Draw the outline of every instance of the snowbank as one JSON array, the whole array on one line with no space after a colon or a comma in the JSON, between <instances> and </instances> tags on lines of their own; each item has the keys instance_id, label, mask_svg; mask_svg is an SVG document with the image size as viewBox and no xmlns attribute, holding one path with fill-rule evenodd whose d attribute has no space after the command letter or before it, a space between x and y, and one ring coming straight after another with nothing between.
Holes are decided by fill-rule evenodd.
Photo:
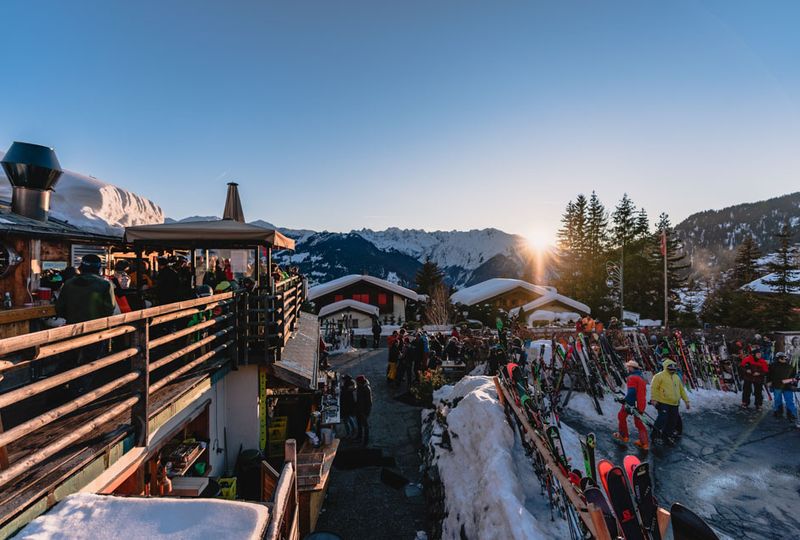
<instances>
[{"instance_id":1,"label":"snowbank","mask_svg":"<svg viewBox=\"0 0 800 540\"><path fill-rule=\"evenodd\" d=\"M121 236L126 226L163 223L164 217L162 209L152 201L129 191L85 175L65 170L51 195L51 214L54 218L65 221L84 230L101 234ZM0 199L11 201L13 188L0 168ZM4 152L0 152L0 160L4 156Z\"/></svg>"},{"instance_id":2,"label":"snowbank","mask_svg":"<svg viewBox=\"0 0 800 540\"><path fill-rule=\"evenodd\" d=\"M15 538L36 540L117 538L129 536L139 538L159 538L173 540L195 540L201 538L226 538L255 539L260 538L268 523L270 511L262 505L216 499L187 499L120 497L85 494L75 494L67 497L47 513L31 522Z\"/></svg>"},{"instance_id":3,"label":"snowbank","mask_svg":"<svg viewBox=\"0 0 800 540\"><path fill-rule=\"evenodd\" d=\"M565 521L558 519L551 523L547 495L542 495L539 481L534 474L530 459L526 456L518 436L507 423L505 414L499 402L492 378L484 376L467 376L456 384L443 387L434 393L434 400L439 402L439 412L446 417L452 451L435 447L435 459L444 488L447 514L442 527L442 539L473 538L489 539L493 538L531 540L569 537ZM578 435L566 425L562 427L562 437L566 451L578 466L581 462ZM423 411L423 421L430 421L430 411ZM441 435L445 428L437 425L433 433ZM456 407L451 404L458 399Z\"/></svg>"}]
</instances>

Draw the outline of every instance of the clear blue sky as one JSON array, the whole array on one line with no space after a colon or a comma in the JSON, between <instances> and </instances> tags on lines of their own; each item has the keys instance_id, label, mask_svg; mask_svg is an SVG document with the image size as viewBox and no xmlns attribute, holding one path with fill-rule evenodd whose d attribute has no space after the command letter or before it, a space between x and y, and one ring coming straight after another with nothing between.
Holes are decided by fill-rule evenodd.
<instances>
[{"instance_id":1,"label":"clear blue sky","mask_svg":"<svg viewBox=\"0 0 800 540\"><path fill-rule=\"evenodd\" d=\"M64 167L101 178L152 198L171 216L221 214L226 181L240 181L247 219L262 218L284 226L334 230L395 226L434 229L498 228L527 235L552 235L567 199L595 189L609 207L626 191L653 216L667 210L676 222L694 211L789 193L800 188L800 1L527 1L363 0L209 2L187 1L3 2L1 41L3 80L0 108L0 147L21 140L54 146Z\"/></svg>"}]
</instances>

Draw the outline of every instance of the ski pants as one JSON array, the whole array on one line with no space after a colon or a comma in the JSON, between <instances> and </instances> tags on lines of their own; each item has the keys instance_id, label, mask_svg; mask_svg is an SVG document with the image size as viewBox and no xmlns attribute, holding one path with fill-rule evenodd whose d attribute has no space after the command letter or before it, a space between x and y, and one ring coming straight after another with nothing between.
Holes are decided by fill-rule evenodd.
<instances>
[{"instance_id":1,"label":"ski pants","mask_svg":"<svg viewBox=\"0 0 800 540\"><path fill-rule=\"evenodd\" d=\"M796 417L797 415L797 409L794 400L794 392L790 390L773 389L774 402L773 411L780 411L785 402L787 412Z\"/></svg>"},{"instance_id":2,"label":"ski pants","mask_svg":"<svg viewBox=\"0 0 800 540\"><path fill-rule=\"evenodd\" d=\"M369 438L369 430L368 415L361 413L359 413L356 418L357 420L357 440L365 446L368 444Z\"/></svg>"},{"instance_id":3,"label":"ski pants","mask_svg":"<svg viewBox=\"0 0 800 540\"><path fill-rule=\"evenodd\" d=\"M627 438L629 437L629 433L627 419L629 414L623 404L618 414L619 428L619 432L622 437ZM649 445L646 426L638 416L633 415L635 425L638 431L640 442L645 445Z\"/></svg>"},{"instance_id":4,"label":"ski pants","mask_svg":"<svg viewBox=\"0 0 800 540\"><path fill-rule=\"evenodd\" d=\"M763 402L763 391L762 393L763 383L759 382L745 381L743 383L742 403L749 406L751 394L754 394L755 402L755 407L761 407Z\"/></svg>"},{"instance_id":5,"label":"ski pants","mask_svg":"<svg viewBox=\"0 0 800 540\"><path fill-rule=\"evenodd\" d=\"M662 434L663 435L671 437L676 429L679 418L679 412L678 405L671 405L663 403L657 403L656 407L659 412L654 424L653 430Z\"/></svg>"}]
</instances>

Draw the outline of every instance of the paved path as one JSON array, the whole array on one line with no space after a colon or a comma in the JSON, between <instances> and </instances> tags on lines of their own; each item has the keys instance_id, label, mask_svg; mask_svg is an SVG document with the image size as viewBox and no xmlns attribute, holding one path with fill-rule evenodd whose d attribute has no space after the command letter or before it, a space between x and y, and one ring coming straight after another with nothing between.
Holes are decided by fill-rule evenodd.
<instances>
[{"instance_id":1,"label":"paved path","mask_svg":"<svg viewBox=\"0 0 800 540\"><path fill-rule=\"evenodd\" d=\"M403 489L393 488L381 481L381 466L375 465L348 470L334 467L324 510L317 525L317 530L335 532L346 540L389 539L413 540L418 530L427 530L426 507L422 496L407 497ZM362 373L370 380L373 393L373 407L370 419L370 448L380 449L385 457L395 458L396 466L391 468L414 483L419 483L421 478L418 450L421 446L420 409L393 399L394 389L390 390L385 383L385 372L387 361L386 348L375 351L368 350L333 358L330 363L338 373L349 373L353 378ZM341 453L354 446L342 441Z\"/></svg>"},{"instance_id":2,"label":"paved path","mask_svg":"<svg viewBox=\"0 0 800 540\"><path fill-rule=\"evenodd\" d=\"M677 447L656 449L649 456L654 472L656 497L665 505L678 501L698 512L716 529L737 540L800 538L800 431L785 419L775 419L769 411L760 413L740 411L734 404L727 408L684 416L684 435ZM620 464L626 450L617 448L610 441L611 430L588 425L584 418L568 412L561 416L569 425L582 433L597 429L598 449Z\"/></svg>"}]
</instances>

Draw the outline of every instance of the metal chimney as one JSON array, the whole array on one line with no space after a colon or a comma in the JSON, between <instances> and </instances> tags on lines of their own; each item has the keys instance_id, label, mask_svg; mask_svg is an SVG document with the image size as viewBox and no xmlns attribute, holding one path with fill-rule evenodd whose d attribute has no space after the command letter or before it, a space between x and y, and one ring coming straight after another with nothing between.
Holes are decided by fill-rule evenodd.
<instances>
[{"instance_id":1,"label":"metal chimney","mask_svg":"<svg viewBox=\"0 0 800 540\"><path fill-rule=\"evenodd\" d=\"M229 182L223 215L223 220L231 220L244 223L245 221L243 210L238 191L238 184L234 182Z\"/></svg>"},{"instance_id":2,"label":"metal chimney","mask_svg":"<svg viewBox=\"0 0 800 540\"><path fill-rule=\"evenodd\" d=\"M40 221L47 221L49 210L51 192L63 172L53 149L39 145L15 141L0 162L13 188L12 201L12 212Z\"/></svg>"}]
</instances>

